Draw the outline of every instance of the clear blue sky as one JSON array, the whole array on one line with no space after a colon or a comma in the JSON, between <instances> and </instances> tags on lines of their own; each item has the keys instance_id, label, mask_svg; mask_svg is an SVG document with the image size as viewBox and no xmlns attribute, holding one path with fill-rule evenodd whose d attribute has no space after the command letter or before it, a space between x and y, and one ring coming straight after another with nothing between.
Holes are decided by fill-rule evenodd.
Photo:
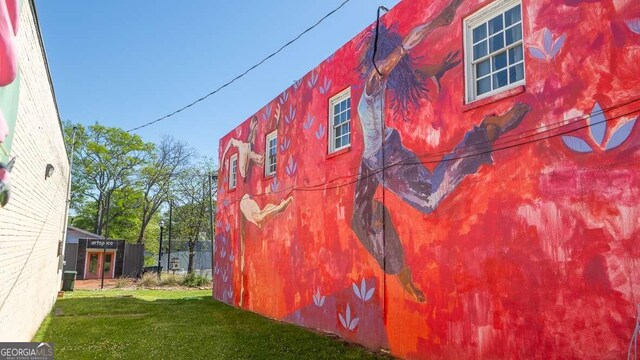
<instances>
[{"instance_id":1,"label":"clear blue sky","mask_svg":"<svg viewBox=\"0 0 640 360\"><path fill-rule=\"evenodd\" d=\"M36 0L37 8L54 84L61 118L85 124L99 123L129 129L170 112L213 90L281 46L340 4L344 0L306 1L293 0L263 1L213 1L209 0L169 1L104 1L70 0L60 1ZM217 158L218 139L223 136L335 51L374 20L378 5L393 6L400 0L351 0L338 12L275 57L226 89L184 112L138 132L146 141L157 141L164 133L186 141L202 155Z\"/></svg>"}]
</instances>

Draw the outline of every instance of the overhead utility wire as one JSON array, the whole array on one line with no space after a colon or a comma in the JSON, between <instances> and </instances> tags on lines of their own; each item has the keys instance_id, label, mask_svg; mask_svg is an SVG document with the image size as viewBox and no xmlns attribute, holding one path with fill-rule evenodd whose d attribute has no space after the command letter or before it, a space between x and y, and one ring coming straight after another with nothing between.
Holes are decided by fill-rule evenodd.
<instances>
[{"instance_id":1,"label":"overhead utility wire","mask_svg":"<svg viewBox=\"0 0 640 360\"><path fill-rule=\"evenodd\" d=\"M470 147L479 148L483 145L490 144L495 148L499 146L548 133L561 129L566 129L571 126L577 124L590 118L604 114L605 111L610 111L624 107L640 100L640 98L636 98L607 107L594 112L555 122L516 132L512 132L502 135L496 142L484 141L468 145L458 147L457 150L462 150ZM454 148L450 148L434 152L415 154L417 158L425 158L442 156L452 152ZM359 173L354 175L342 176L331 179L325 183L321 184L307 186L306 189L320 187L324 190L323 186L337 181L356 177L359 178ZM634 113L640 110L640 106L634 110L608 119L607 121L626 116ZM410 158L405 157L388 166L393 166ZM288 190L294 186L271 192L276 193ZM374 171L371 175L372 176L383 170L383 167ZM567 132L577 131L585 127L581 127ZM429 161L424 161L421 163L429 163ZM359 167L349 169L354 170ZM249 194L253 196L257 194Z\"/></svg>"},{"instance_id":2,"label":"overhead utility wire","mask_svg":"<svg viewBox=\"0 0 640 360\"><path fill-rule=\"evenodd\" d=\"M319 24L339 10L351 0L345 0L336 8L328 13L314 24L306 29L294 38L280 47L280 48L267 56L260 61L232 79L211 92L181 108L154 120L126 131L128 132L133 132L161 121L173 116L191 107L215 94L244 76L271 58L276 55L299 39L304 35L319 25Z\"/></svg>"},{"instance_id":3,"label":"overhead utility wire","mask_svg":"<svg viewBox=\"0 0 640 360\"><path fill-rule=\"evenodd\" d=\"M412 162L403 162L405 158L388 165L384 168L378 169L365 176L358 176L355 180L351 180L347 182L327 187L325 187L326 183L302 187L290 186L283 189L270 192L269 194L287 192L287 195L294 191L302 191L306 192L315 191L324 191L338 188L353 184L362 179L374 176L388 168L396 166L419 164L429 164L438 163L444 161L453 161L465 158L499 151L517 147L565 135L584 129L630 115L639 112L640 108L636 108L628 112L604 119L594 123L584 125L557 133L548 135L541 138L536 138L522 142L491 149L488 145L484 150L476 153L464 155L447 159ZM269 193L251 194L247 194L251 196L261 196L266 195ZM239 202L240 199L230 202L233 203ZM574 122L564 126L567 126L576 123ZM536 134L538 135L547 131L544 131Z\"/></svg>"}]
</instances>

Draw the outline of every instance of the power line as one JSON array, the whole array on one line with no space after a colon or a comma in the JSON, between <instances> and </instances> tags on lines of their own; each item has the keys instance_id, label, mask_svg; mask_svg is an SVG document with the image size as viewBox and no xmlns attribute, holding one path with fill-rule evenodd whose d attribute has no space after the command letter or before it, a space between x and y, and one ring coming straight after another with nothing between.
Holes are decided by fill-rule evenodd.
<instances>
[{"instance_id":1,"label":"power line","mask_svg":"<svg viewBox=\"0 0 640 360\"><path fill-rule=\"evenodd\" d=\"M126 132L132 132L159 122L173 116L191 107L215 94L244 76L271 58L276 55L299 39L304 35L316 27L326 19L335 13L348 3L351 0L344 0L339 6L328 13L315 23L306 29L294 38L283 45L277 50L267 56L254 65L235 77L204 96L186 105L181 108L163 116L139 126L132 128Z\"/></svg>"},{"instance_id":2,"label":"power line","mask_svg":"<svg viewBox=\"0 0 640 360\"><path fill-rule=\"evenodd\" d=\"M406 158L397 161L382 168L373 171L369 174L365 176L355 176L358 178L343 183L326 187L327 183L300 187L293 185L286 188L268 193L252 194L246 193L252 197L284 192L288 192L287 195L294 191L302 191L306 192L317 191L323 191L335 189L353 184L360 180L374 176L390 167L407 165L439 163L445 161L453 161L465 158L499 151L517 147L561 136L600 124L604 123L636 113L640 111L640 107L619 115L601 120L597 122L580 126L546 136L495 148L488 146L481 148L479 152L445 159L411 162L403 162ZM557 127L552 130L556 130L570 126L575 124L576 122L599 114L597 112L592 115L578 117L578 120ZM525 137L531 137L542 134L551 130L545 130ZM240 199L232 201L232 203L240 202ZM532 131L528 130L521 133ZM611 107L620 107L621 105ZM633 101L626 103L627 105ZM547 127L543 125L541 128ZM479 144L472 144L476 146Z\"/></svg>"}]
</instances>

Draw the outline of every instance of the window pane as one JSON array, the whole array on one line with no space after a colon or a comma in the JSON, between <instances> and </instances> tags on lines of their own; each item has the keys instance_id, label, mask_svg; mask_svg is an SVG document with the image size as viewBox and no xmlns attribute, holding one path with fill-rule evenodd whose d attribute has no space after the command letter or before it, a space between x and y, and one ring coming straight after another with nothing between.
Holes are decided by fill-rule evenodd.
<instances>
[{"instance_id":1,"label":"window pane","mask_svg":"<svg viewBox=\"0 0 640 360\"><path fill-rule=\"evenodd\" d=\"M491 77L487 77L477 81L476 85L477 87L477 94L480 95L487 92L491 90Z\"/></svg>"},{"instance_id":2,"label":"window pane","mask_svg":"<svg viewBox=\"0 0 640 360\"><path fill-rule=\"evenodd\" d=\"M504 33L500 33L494 36L489 39L490 47L490 52L493 52L500 49L504 47Z\"/></svg>"},{"instance_id":3,"label":"window pane","mask_svg":"<svg viewBox=\"0 0 640 360\"><path fill-rule=\"evenodd\" d=\"M346 113L347 114L347 118L348 120L351 119L351 112L350 108L349 108Z\"/></svg>"},{"instance_id":4,"label":"window pane","mask_svg":"<svg viewBox=\"0 0 640 360\"><path fill-rule=\"evenodd\" d=\"M477 64L476 65L476 76L479 78L489 74L490 70L490 58L486 60L481 62Z\"/></svg>"},{"instance_id":5,"label":"window pane","mask_svg":"<svg viewBox=\"0 0 640 360\"><path fill-rule=\"evenodd\" d=\"M502 14L500 14L488 22L489 32L490 34L494 34L498 32L503 29L503 21Z\"/></svg>"},{"instance_id":6,"label":"window pane","mask_svg":"<svg viewBox=\"0 0 640 360\"><path fill-rule=\"evenodd\" d=\"M508 70L503 70L493 75L493 89L497 89L497 88L505 86L508 84L507 71Z\"/></svg>"},{"instance_id":7,"label":"window pane","mask_svg":"<svg viewBox=\"0 0 640 360\"><path fill-rule=\"evenodd\" d=\"M346 109L346 101L342 101L341 104L341 111L347 110Z\"/></svg>"},{"instance_id":8,"label":"window pane","mask_svg":"<svg viewBox=\"0 0 640 360\"><path fill-rule=\"evenodd\" d=\"M523 64L521 63L516 65L509 68L509 82L512 83L523 79L524 77L524 73Z\"/></svg>"},{"instance_id":9,"label":"window pane","mask_svg":"<svg viewBox=\"0 0 640 360\"><path fill-rule=\"evenodd\" d=\"M473 47L474 59L475 60L476 60L486 55L487 55L487 43L488 42L484 41Z\"/></svg>"},{"instance_id":10,"label":"window pane","mask_svg":"<svg viewBox=\"0 0 640 360\"><path fill-rule=\"evenodd\" d=\"M506 52L503 52L499 54L493 57L492 56L493 66L493 71L499 70L505 68L507 65L507 59Z\"/></svg>"},{"instance_id":11,"label":"window pane","mask_svg":"<svg viewBox=\"0 0 640 360\"><path fill-rule=\"evenodd\" d=\"M342 135L342 127L340 126L335 129L335 136L338 137L341 135Z\"/></svg>"},{"instance_id":12,"label":"window pane","mask_svg":"<svg viewBox=\"0 0 640 360\"><path fill-rule=\"evenodd\" d=\"M517 5L517 6L505 12L505 26L508 26L513 24L521 20L521 14L520 5Z\"/></svg>"},{"instance_id":13,"label":"window pane","mask_svg":"<svg viewBox=\"0 0 640 360\"><path fill-rule=\"evenodd\" d=\"M522 37L521 28L520 24L505 31L505 35L506 45L509 45L515 42L520 40Z\"/></svg>"},{"instance_id":14,"label":"window pane","mask_svg":"<svg viewBox=\"0 0 640 360\"><path fill-rule=\"evenodd\" d=\"M349 133L350 131L350 123L347 122L345 125L344 123L345 133Z\"/></svg>"},{"instance_id":15,"label":"window pane","mask_svg":"<svg viewBox=\"0 0 640 360\"><path fill-rule=\"evenodd\" d=\"M334 115L338 113L339 113L340 109L340 105L339 104L335 104L334 107Z\"/></svg>"},{"instance_id":16,"label":"window pane","mask_svg":"<svg viewBox=\"0 0 640 360\"><path fill-rule=\"evenodd\" d=\"M351 107L351 103L350 98L351 97L347 98L347 107L350 108Z\"/></svg>"},{"instance_id":17,"label":"window pane","mask_svg":"<svg viewBox=\"0 0 640 360\"><path fill-rule=\"evenodd\" d=\"M486 38L487 34L486 23L483 24L473 29L473 43L475 43L481 40Z\"/></svg>"},{"instance_id":18,"label":"window pane","mask_svg":"<svg viewBox=\"0 0 640 360\"><path fill-rule=\"evenodd\" d=\"M334 149L340 148L341 144L341 142L340 138L336 138L335 141L334 145Z\"/></svg>"},{"instance_id":19,"label":"window pane","mask_svg":"<svg viewBox=\"0 0 640 360\"><path fill-rule=\"evenodd\" d=\"M522 45L519 45L509 50L509 64L514 64L523 60L523 49Z\"/></svg>"}]
</instances>

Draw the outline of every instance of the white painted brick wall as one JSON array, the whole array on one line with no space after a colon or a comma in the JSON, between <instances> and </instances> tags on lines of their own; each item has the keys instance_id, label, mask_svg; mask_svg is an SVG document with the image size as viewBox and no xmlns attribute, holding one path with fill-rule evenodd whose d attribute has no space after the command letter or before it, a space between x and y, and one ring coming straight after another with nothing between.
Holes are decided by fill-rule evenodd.
<instances>
[{"instance_id":1,"label":"white painted brick wall","mask_svg":"<svg viewBox=\"0 0 640 360\"><path fill-rule=\"evenodd\" d=\"M18 115L11 153L17 160L12 172L12 198L5 208L0 209L0 341L30 341L44 318L51 309L60 286L61 272L57 255L58 241L62 240L66 207L65 203L69 166L60 125L39 36L32 1L22 1L18 39L20 74L20 90ZM51 178L44 180L46 165L50 163L55 169Z\"/></svg>"}]
</instances>

